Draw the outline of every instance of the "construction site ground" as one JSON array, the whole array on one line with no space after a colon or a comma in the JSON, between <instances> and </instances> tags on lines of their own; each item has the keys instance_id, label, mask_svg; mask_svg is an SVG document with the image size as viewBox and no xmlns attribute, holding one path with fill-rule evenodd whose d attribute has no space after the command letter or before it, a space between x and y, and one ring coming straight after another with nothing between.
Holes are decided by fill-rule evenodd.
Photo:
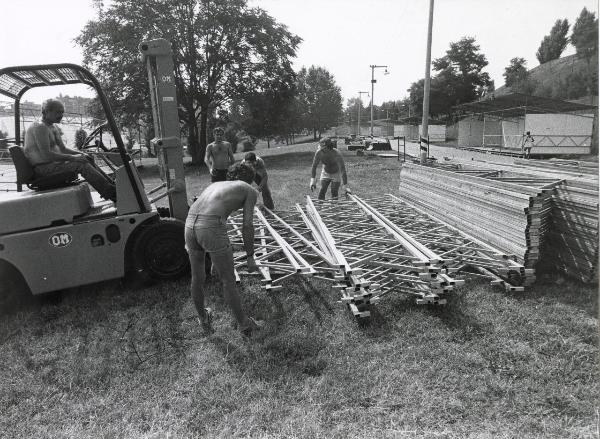
<instances>
[{"instance_id":1,"label":"construction site ground","mask_svg":"<svg viewBox=\"0 0 600 439\"><path fill-rule=\"evenodd\" d=\"M450 293L446 306L420 306L409 295L389 294L375 306L369 324L361 326L340 300L340 295L326 280L291 277L277 290L266 292L257 276L243 276L239 286L245 310L266 322L265 329L247 341L234 327L218 281L210 280L206 285L207 303L215 311L214 334L205 336L198 324L189 293L189 278L152 285L133 285L115 281L82 287L28 302L18 312L0 317L0 364L4 377L0 384L0 431L7 437L279 437L309 438L384 437L394 438L537 437L575 438L596 436L598 429L598 286L586 285L549 273L524 292L509 292L473 278ZM267 166L276 209L286 210L306 201L315 143L258 149ZM388 193L398 195L398 177L402 161L373 154L359 156L342 148L353 193L365 199ZM445 162L458 158L510 163L511 158L431 146L430 154ZM188 194L193 197L209 184L207 170L186 164ZM149 189L159 183L156 160L143 158L140 173ZM406 152L416 156L419 145L408 143ZM10 175L10 164L2 163L4 175Z\"/></svg>"}]
</instances>

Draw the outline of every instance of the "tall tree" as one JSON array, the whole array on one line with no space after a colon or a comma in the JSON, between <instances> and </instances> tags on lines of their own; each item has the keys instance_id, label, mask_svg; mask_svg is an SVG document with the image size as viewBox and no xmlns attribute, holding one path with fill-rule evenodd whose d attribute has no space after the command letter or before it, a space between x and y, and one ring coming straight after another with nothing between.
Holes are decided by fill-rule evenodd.
<instances>
[{"instance_id":1,"label":"tall tree","mask_svg":"<svg viewBox=\"0 0 600 439\"><path fill-rule=\"evenodd\" d=\"M140 41L162 37L171 41L174 53L175 77L181 120L188 137L188 147L194 164L201 164L206 146L208 119L218 108L238 96L269 89L279 78L294 79L291 63L301 39L288 31L286 26L279 23L262 9L248 6L246 0L113 0L108 7L103 7L101 2L96 2L98 18L89 22L76 40L84 49L84 63L101 79L115 109L130 115L134 119L148 112L149 101L144 67L139 60L138 45Z\"/></svg>"},{"instance_id":2,"label":"tall tree","mask_svg":"<svg viewBox=\"0 0 600 439\"><path fill-rule=\"evenodd\" d=\"M278 135L286 137L290 136L294 128L292 120L293 106L293 102L295 95L295 88L291 78L274 85L265 91L248 93L244 98L248 108L250 117L246 118L243 125L248 134L259 138L264 137L269 138Z\"/></svg>"},{"instance_id":3,"label":"tall tree","mask_svg":"<svg viewBox=\"0 0 600 439\"><path fill-rule=\"evenodd\" d=\"M574 25L572 31L571 38L571 43L575 46L577 54L589 61L593 56L598 54L598 20L595 16L595 13L589 11L584 7Z\"/></svg>"},{"instance_id":4,"label":"tall tree","mask_svg":"<svg viewBox=\"0 0 600 439\"><path fill-rule=\"evenodd\" d=\"M432 98L435 89L439 93L437 105L439 106L438 112L449 114L452 106L473 101L480 96L477 91L492 84L488 73L482 70L489 64L486 57L480 50L480 46L476 44L474 37L464 37L457 42L452 42L444 57L436 59L432 62L434 70L438 72L435 81L432 80Z\"/></svg>"},{"instance_id":5,"label":"tall tree","mask_svg":"<svg viewBox=\"0 0 600 439\"><path fill-rule=\"evenodd\" d=\"M298 107L302 115L303 127L312 130L314 138L321 134L323 130L328 128L336 124L342 115L342 99L340 87L336 85L334 77L324 67L312 66L307 69L304 67L297 73L297 93Z\"/></svg>"},{"instance_id":6,"label":"tall tree","mask_svg":"<svg viewBox=\"0 0 600 439\"><path fill-rule=\"evenodd\" d=\"M520 57L515 57L510 60L510 64L505 69L503 75L505 79L505 86L510 87L514 91L518 91L528 79L528 71L526 67L527 62L524 58Z\"/></svg>"},{"instance_id":7,"label":"tall tree","mask_svg":"<svg viewBox=\"0 0 600 439\"><path fill-rule=\"evenodd\" d=\"M540 64L543 64L549 61L560 58L561 54L565 49L569 41L567 37L567 34L569 30L569 24L567 19L562 20L557 19L548 36L547 34L543 39L540 46L537 51L536 56Z\"/></svg>"}]
</instances>

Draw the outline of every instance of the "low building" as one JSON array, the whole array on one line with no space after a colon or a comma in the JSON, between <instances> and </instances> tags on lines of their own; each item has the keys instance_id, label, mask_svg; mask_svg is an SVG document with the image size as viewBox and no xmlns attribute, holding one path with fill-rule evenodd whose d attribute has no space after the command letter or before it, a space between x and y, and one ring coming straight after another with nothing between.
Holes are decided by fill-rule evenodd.
<instances>
[{"instance_id":1,"label":"low building","mask_svg":"<svg viewBox=\"0 0 600 439\"><path fill-rule=\"evenodd\" d=\"M597 106L589 105L516 93L487 100L456 106L457 110L468 115L458 122L458 147L479 147L520 152L524 137L529 131L534 140L531 155L575 155L590 154L597 135L593 127L597 124Z\"/></svg>"}]
</instances>

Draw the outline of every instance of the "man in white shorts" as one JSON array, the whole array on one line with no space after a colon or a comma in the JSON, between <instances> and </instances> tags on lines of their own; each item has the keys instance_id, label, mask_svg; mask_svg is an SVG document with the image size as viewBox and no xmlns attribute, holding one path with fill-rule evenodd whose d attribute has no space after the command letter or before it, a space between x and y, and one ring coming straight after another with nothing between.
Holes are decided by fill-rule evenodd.
<instances>
[{"instance_id":1,"label":"man in white shorts","mask_svg":"<svg viewBox=\"0 0 600 439\"><path fill-rule=\"evenodd\" d=\"M343 194L350 193L350 189L347 186L347 175L344 160L340 152L334 146L334 142L329 138L323 138L319 143L319 148L314 155L311 172L310 188L312 192L316 187L316 172L319 162L323 164L322 170L320 178L321 186L317 199L324 200L329 187L331 184L331 195L333 199L337 199L340 187L341 185Z\"/></svg>"}]
</instances>

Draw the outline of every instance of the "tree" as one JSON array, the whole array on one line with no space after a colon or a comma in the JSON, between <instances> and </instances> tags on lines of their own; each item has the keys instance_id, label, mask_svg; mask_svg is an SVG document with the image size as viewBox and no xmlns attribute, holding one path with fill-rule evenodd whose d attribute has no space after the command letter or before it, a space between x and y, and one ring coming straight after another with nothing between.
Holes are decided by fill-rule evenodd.
<instances>
[{"instance_id":1,"label":"tree","mask_svg":"<svg viewBox=\"0 0 600 439\"><path fill-rule=\"evenodd\" d=\"M569 30L569 24L567 19L562 20L558 19L555 23L550 32L550 34L544 37L538 50L536 56L541 65L549 61L560 58L561 54L565 49L569 41L567 37L567 34Z\"/></svg>"},{"instance_id":2,"label":"tree","mask_svg":"<svg viewBox=\"0 0 600 439\"><path fill-rule=\"evenodd\" d=\"M304 66L297 75L297 106L302 122L303 127L312 130L314 138L317 139L317 131L320 137L322 131L336 124L342 115L342 98L340 89L336 84L333 76L325 68L321 67L311 66L308 70Z\"/></svg>"},{"instance_id":3,"label":"tree","mask_svg":"<svg viewBox=\"0 0 600 439\"><path fill-rule=\"evenodd\" d=\"M598 20L593 12L590 12L584 7L574 25L572 31L570 40L576 49L576 53L589 61L593 56L598 54Z\"/></svg>"},{"instance_id":4,"label":"tree","mask_svg":"<svg viewBox=\"0 0 600 439\"><path fill-rule=\"evenodd\" d=\"M526 67L527 62L524 58L520 57L515 57L510 60L510 64L505 69L503 75L505 79L505 86L510 87L513 91L517 91L520 85L524 84L528 77L528 71Z\"/></svg>"},{"instance_id":5,"label":"tree","mask_svg":"<svg viewBox=\"0 0 600 439\"><path fill-rule=\"evenodd\" d=\"M85 141L88 135L86 131L82 128L80 128L75 131L75 145L77 149L81 149L84 145L84 141Z\"/></svg>"},{"instance_id":6,"label":"tree","mask_svg":"<svg viewBox=\"0 0 600 439\"><path fill-rule=\"evenodd\" d=\"M295 90L294 85L291 80L282 81L278 84L274 83L272 88L261 92L248 93L244 98L248 108L250 117L242 124L247 134L259 138L269 138L279 135L287 138L293 131L292 115L293 109L293 101L295 94Z\"/></svg>"},{"instance_id":7,"label":"tree","mask_svg":"<svg viewBox=\"0 0 600 439\"><path fill-rule=\"evenodd\" d=\"M479 97L478 91L490 86L492 82L487 72L483 72L483 68L487 66L488 62L484 54L480 53L480 46L475 44L475 39L471 37L464 37L457 42L452 42L444 57L436 59L432 62L434 70L439 72L431 82L431 100L430 107L433 111L437 105L437 113L451 114L452 106L473 101Z\"/></svg>"},{"instance_id":8,"label":"tree","mask_svg":"<svg viewBox=\"0 0 600 439\"><path fill-rule=\"evenodd\" d=\"M206 145L209 116L232 99L250 92L259 92L270 88L272 82L283 78L293 80L292 58L301 39L288 31L286 26L279 23L262 9L249 7L246 0L113 0L106 9L97 1L98 18L89 22L76 40L83 47L85 64L97 75L104 86L114 108L126 114L135 121L148 112L149 102L144 66L139 61L138 43L147 39L164 38L172 42L177 96L183 128L188 138L188 147L194 164L202 164Z\"/></svg>"}]
</instances>

